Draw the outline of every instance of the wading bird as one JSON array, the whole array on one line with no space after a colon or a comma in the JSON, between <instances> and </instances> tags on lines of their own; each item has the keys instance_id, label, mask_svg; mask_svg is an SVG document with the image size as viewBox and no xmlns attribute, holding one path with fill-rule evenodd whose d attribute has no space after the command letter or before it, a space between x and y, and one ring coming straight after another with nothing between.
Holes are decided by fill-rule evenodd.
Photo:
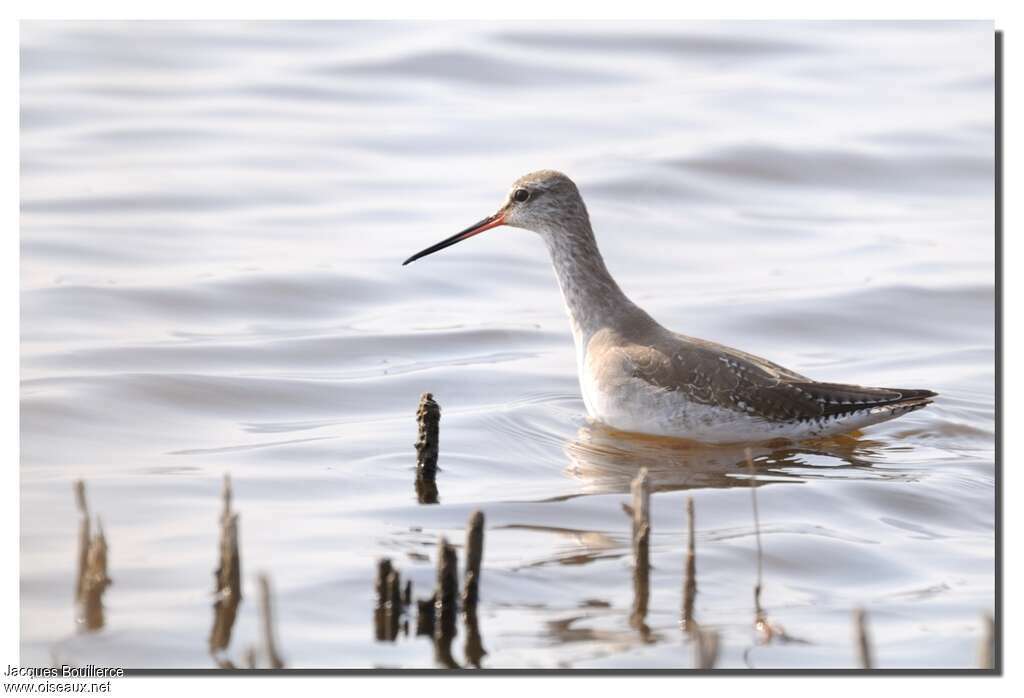
<instances>
[{"instance_id":1,"label":"wading bird","mask_svg":"<svg viewBox=\"0 0 1024 698\"><path fill-rule=\"evenodd\" d=\"M755 442L776 439L800 440L844 433L906 414L930 404L936 393L930 390L877 388L814 381L765 359L705 340L678 334L666 329L626 297L608 271L598 248L585 205L575 184L562 173L543 169L516 180L504 204L495 214L405 260L404 265L503 224L538 233L547 246L570 319L577 355L577 369L583 400L591 417L617 430L689 439L709 443Z\"/></svg>"}]
</instances>

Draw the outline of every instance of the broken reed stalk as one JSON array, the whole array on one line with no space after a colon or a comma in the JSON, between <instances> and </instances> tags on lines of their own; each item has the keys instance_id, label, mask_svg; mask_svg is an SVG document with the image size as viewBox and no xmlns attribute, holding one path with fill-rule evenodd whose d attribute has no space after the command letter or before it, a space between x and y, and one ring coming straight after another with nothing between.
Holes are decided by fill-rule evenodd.
<instances>
[{"instance_id":1,"label":"broken reed stalk","mask_svg":"<svg viewBox=\"0 0 1024 698\"><path fill-rule=\"evenodd\" d=\"M987 613L983 617L983 630L982 637L979 649L979 668L991 670L995 668L995 629L993 616Z\"/></svg>"},{"instance_id":2,"label":"broken reed stalk","mask_svg":"<svg viewBox=\"0 0 1024 698\"><path fill-rule=\"evenodd\" d=\"M874 659L869 635L867 627L867 615L865 609L859 608L854 611L854 619L856 639L860 664L862 669L870 669L874 668Z\"/></svg>"},{"instance_id":3,"label":"broken reed stalk","mask_svg":"<svg viewBox=\"0 0 1024 698\"><path fill-rule=\"evenodd\" d=\"M685 573L682 626L685 631L692 628L694 624L694 610L696 590L696 565L694 513L694 502L692 497L687 498L688 540Z\"/></svg>"},{"instance_id":4,"label":"broken reed stalk","mask_svg":"<svg viewBox=\"0 0 1024 698\"><path fill-rule=\"evenodd\" d=\"M104 624L102 597L105 590L112 582L107 573L108 548L101 522L97 516L97 534L92 536L89 510L83 481L77 480L74 485L76 504L80 514L77 563L77 575L75 589L75 599L77 610L77 620L88 630L96 630L102 628Z\"/></svg>"},{"instance_id":5,"label":"broken reed stalk","mask_svg":"<svg viewBox=\"0 0 1024 698\"><path fill-rule=\"evenodd\" d=\"M215 581L214 621L209 638L209 647L211 654L215 655L228 647L239 604L242 598L240 559L238 539L238 514L232 510L232 490L230 476L225 473L222 489L222 507L220 522L219 564L214 573ZM224 667L225 660L220 660L214 657Z\"/></svg>"},{"instance_id":6,"label":"broken reed stalk","mask_svg":"<svg viewBox=\"0 0 1024 698\"><path fill-rule=\"evenodd\" d=\"M438 545L437 580L434 598L434 634L435 656L438 662L449 668L459 668L451 653L451 644L457 632L458 598L458 563L455 548L442 536Z\"/></svg>"},{"instance_id":7,"label":"broken reed stalk","mask_svg":"<svg viewBox=\"0 0 1024 698\"><path fill-rule=\"evenodd\" d=\"M649 593L649 549L650 527L650 478L647 468L642 468L631 484L632 504L629 511L632 515L632 544L634 559L634 602L630 618L631 626L646 631L645 617L648 609Z\"/></svg>"},{"instance_id":8,"label":"broken reed stalk","mask_svg":"<svg viewBox=\"0 0 1024 698\"><path fill-rule=\"evenodd\" d=\"M417 471L415 487L419 504L438 504L438 492L436 482L437 465L439 450L439 436L440 408L430 392L422 393L417 411L418 437L415 446L417 457Z\"/></svg>"},{"instance_id":9,"label":"broken reed stalk","mask_svg":"<svg viewBox=\"0 0 1024 698\"><path fill-rule=\"evenodd\" d=\"M90 540L90 521L88 507L85 492L85 486L83 480L77 480L74 484L74 490L77 508L80 515L77 561L78 565L74 598L76 603L81 601L87 565Z\"/></svg>"},{"instance_id":10,"label":"broken reed stalk","mask_svg":"<svg viewBox=\"0 0 1024 698\"><path fill-rule=\"evenodd\" d=\"M270 583L267 575L263 574L258 578L260 593L260 603L265 655L271 668L276 669L284 668L284 663L278 652L275 640L274 623L272 607Z\"/></svg>"},{"instance_id":11,"label":"broken reed stalk","mask_svg":"<svg viewBox=\"0 0 1024 698\"><path fill-rule=\"evenodd\" d=\"M761 640L765 642L770 641L774 631L761 605L761 599L763 575L763 551L762 547L758 506L756 488L756 470L752 457L751 449L745 449L746 460L750 475L750 486L755 533L756 547L756 581L754 591L755 613L754 627L761 635Z\"/></svg>"},{"instance_id":12,"label":"broken reed stalk","mask_svg":"<svg viewBox=\"0 0 1024 698\"><path fill-rule=\"evenodd\" d=\"M415 446L417 453L417 468L423 472L424 476L432 478L436 473L439 449L439 432L440 408L430 392L422 393L417 412L418 429L418 438Z\"/></svg>"},{"instance_id":13,"label":"broken reed stalk","mask_svg":"<svg viewBox=\"0 0 1024 698\"><path fill-rule=\"evenodd\" d=\"M467 660L472 667L480 668L482 659L487 653L482 644L477 615L477 609L479 598L479 589L483 552L485 519L483 513L477 509L470 516L467 529L465 582L462 598L466 636L464 651Z\"/></svg>"},{"instance_id":14,"label":"broken reed stalk","mask_svg":"<svg viewBox=\"0 0 1024 698\"><path fill-rule=\"evenodd\" d=\"M83 580L82 593L83 618L85 626L88 630L98 630L104 626L104 618L102 596L105 590L112 582L107 573L108 546L105 537L101 520L97 516L97 532L90 542L87 555L85 575Z\"/></svg>"}]
</instances>

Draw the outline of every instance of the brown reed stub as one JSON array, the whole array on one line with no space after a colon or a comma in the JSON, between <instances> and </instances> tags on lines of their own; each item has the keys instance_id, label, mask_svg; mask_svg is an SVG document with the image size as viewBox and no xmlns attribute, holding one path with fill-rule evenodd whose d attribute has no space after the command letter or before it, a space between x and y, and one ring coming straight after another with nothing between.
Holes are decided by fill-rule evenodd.
<instances>
[{"instance_id":1,"label":"brown reed stub","mask_svg":"<svg viewBox=\"0 0 1024 698\"><path fill-rule=\"evenodd\" d=\"M682 626L684 630L688 630L694 626L694 616L695 598L697 589L696 574L695 529L694 523L695 518L693 497L687 497L688 541L684 580Z\"/></svg>"},{"instance_id":2,"label":"brown reed stub","mask_svg":"<svg viewBox=\"0 0 1024 698\"><path fill-rule=\"evenodd\" d=\"M440 408L430 392L422 394L417 411L418 437L415 445L417 460L415 488L418 502L422 504L438 504L439 498L436 477L439 448L439 436Z\"/></svg>"},{"instance_id":3,"label":"brown reed stub","mask_svg":"<svg viewBox=\"0 0 1024 698\"><path fill-rule=\"evenodd\" d=\"M443 536L438 544L437 581L435 593L434 628L435 657L438 662L448 668L459 668L451 653L451 644L457 633L458 601L458 563L455 549Z\"/></svg>"},{"instance_id":4,"label":"brown reed stub","mask_svg":"<svg viewBox=\"0 0 1024 698\"><path fill-rule=\"evenodd\" d=\"M634 561L634 600L630 620L632 626L642 631L648 630L645 621L648 608L649 594L649 549L650 527L650 477L647 469L643 467L631 484L632 503L628 510L632 517L632 545Z\"/></svg>"},{"instance_id":5,"label":"brown reed stub","mask_svg":"<svg viewBox=\"0 0 1024 698\"><path fill-rule=\"evenodd\" d=\"M265 574L259 576L258 581L260 592L260 602L263 638L264 642L264 653L271 668L276 669L282 669L285 665L278 651L275 636L275 630L271 596L270 580Z\"/></svg>"},{"instance_id":6,"label":"brown reed stub","mask_svg":"<svg viewBox=\"0 0 1024 698\"><path fill-rule=\"evenodd\" d=\"M718 632L712 629L704 629L696 626L694 634L695 640L694 646L695 658L694 657L695 668L703 670L709 670L714 668L718 658L719 650L719 636Z\"/></svg>"},{"instance_id":7,"label":"brown reed stub","mask_svg":"<svg viewBox=\"0 0 1024 698\"><path fill-rule=\"evenodd\" d=\"M102 596L106 589L112 582L108 575L107 566L108 548L101 521L97 516L96 523L97 533L92 536L89 510L83 481L79 480L74 483L76 506L80 514L75 592L76 622L89 631L98 630L105 624Z\"/></svg>"},{"instance_id":8,"label":"brown reed stub","mask_svg":"<svg viewBox=\"0 0 1024 698\"><path fill-rule=\"evenodd\" d=\"M870 669L874 668L874 657L869 633L867 627L867 615L865 609L859 608L854 610L854 618L855 636L860 666L864 669Z\"/></svg>"},{"instance_id":9,"label":"brown reed stub","mask_svg":"<svg viewBox=\"0 0 1024 698\"><path fill-rule=\"evenodd\" d=\"M82 609L82 622L87 630L98 630L104 626L104 615L102 601L102 596L105 590L112 582L107 573L107 566L108 548L101 521L97 517L97 534L91 538L88 550L84 577L82 583L81 605Z\"/></svg>"},{"instance_id":10,"label":"brown reed stub","mask_svg":"<svg viewBox=\"0 0 1024 698\"><path fill-rule=\"evenodd\" d=\"M77 506L80 516L80 521L78 542L77 571L74 597L76 604L82 600L82 593L86 571L91 534L89 512L85 492L85 486L83 480L79 480L74 483L74 492Z\"/></svg>"},{"instance_id":11,"label":"brown reed stub","mask_svg":"<svg viewBox=\"0 0 1024 698\"><path fill-rule=\"evenodd\" d=\"M995 669L995 627L992 615L986 613L983 617L983 629L982 636L979 648L979 658L978 660L979 668L988 670Z\"/></svg>"},{"instance_id":12,"label":"brown reed stub","mask_svg":"<svg viewBox=\"0 0 1024 698\"><path fill-rule=\"evenodd\" d=\"M239 604L242 599L240 557L238 539L238 514L232 510L232 490L230 478L226 473L223 480L222 493L222 509L220 517L219 563L214 573L215 583L214 620L209 639L209 650L218 664L225 666L224 661L216 655L228 647Z\"/></svg>"},{"instance_id":13,"label":"brown reed stub","mask_svg":"<svg viewBox=\"0 0 1024 698\"><path fill-rule=\"evenodd\" d=\"M428 392L421 395L420 401L417 412L418 432L418 438L415 446L417 454L417 469L421 471L426 478L431 478L436 474L439 448L439 425L441 413L439 405L434 399L432 394Z\"/></svg>"}]
</instances>

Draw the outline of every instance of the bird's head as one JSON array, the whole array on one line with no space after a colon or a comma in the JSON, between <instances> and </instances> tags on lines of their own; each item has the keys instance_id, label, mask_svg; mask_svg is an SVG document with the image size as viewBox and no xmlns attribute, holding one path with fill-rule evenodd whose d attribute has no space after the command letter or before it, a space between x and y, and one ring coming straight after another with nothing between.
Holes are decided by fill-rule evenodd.
<instances>
[{"instance_id":1,"label":"bird's head","mask_svg":"<svg viewBox=\"0 0 1024 698\"><path fill-rule=\"evenodd\" d=\"M571 235L584 231L589 234L589 220L585 205L575 184L564 174L551 170L541 170L523 176L516 180L502 205L497 212L460 232L417 253L406 260L404 265L491 229L504 225L530 230L545 237Z\"/></svg>"}]
</instances>

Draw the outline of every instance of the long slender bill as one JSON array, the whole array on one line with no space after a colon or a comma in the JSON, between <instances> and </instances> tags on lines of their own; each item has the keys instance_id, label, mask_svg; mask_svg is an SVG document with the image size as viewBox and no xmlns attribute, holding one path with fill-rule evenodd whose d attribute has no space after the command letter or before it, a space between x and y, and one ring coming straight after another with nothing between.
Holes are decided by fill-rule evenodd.
<instances>
[{"instance_id":1,"label":"long slender bill","mask_svg":"<svg viewBox=\"0 0 1024 698\"><path fill-rule=\"evenodd\" d=\"M503 210L500 212L480 221L460 232L425 249L413 255L404 261L402 264L404 266L423 257L427 256L492 228L500 226L505 223Z\"/></svg>"}]
</instances>

